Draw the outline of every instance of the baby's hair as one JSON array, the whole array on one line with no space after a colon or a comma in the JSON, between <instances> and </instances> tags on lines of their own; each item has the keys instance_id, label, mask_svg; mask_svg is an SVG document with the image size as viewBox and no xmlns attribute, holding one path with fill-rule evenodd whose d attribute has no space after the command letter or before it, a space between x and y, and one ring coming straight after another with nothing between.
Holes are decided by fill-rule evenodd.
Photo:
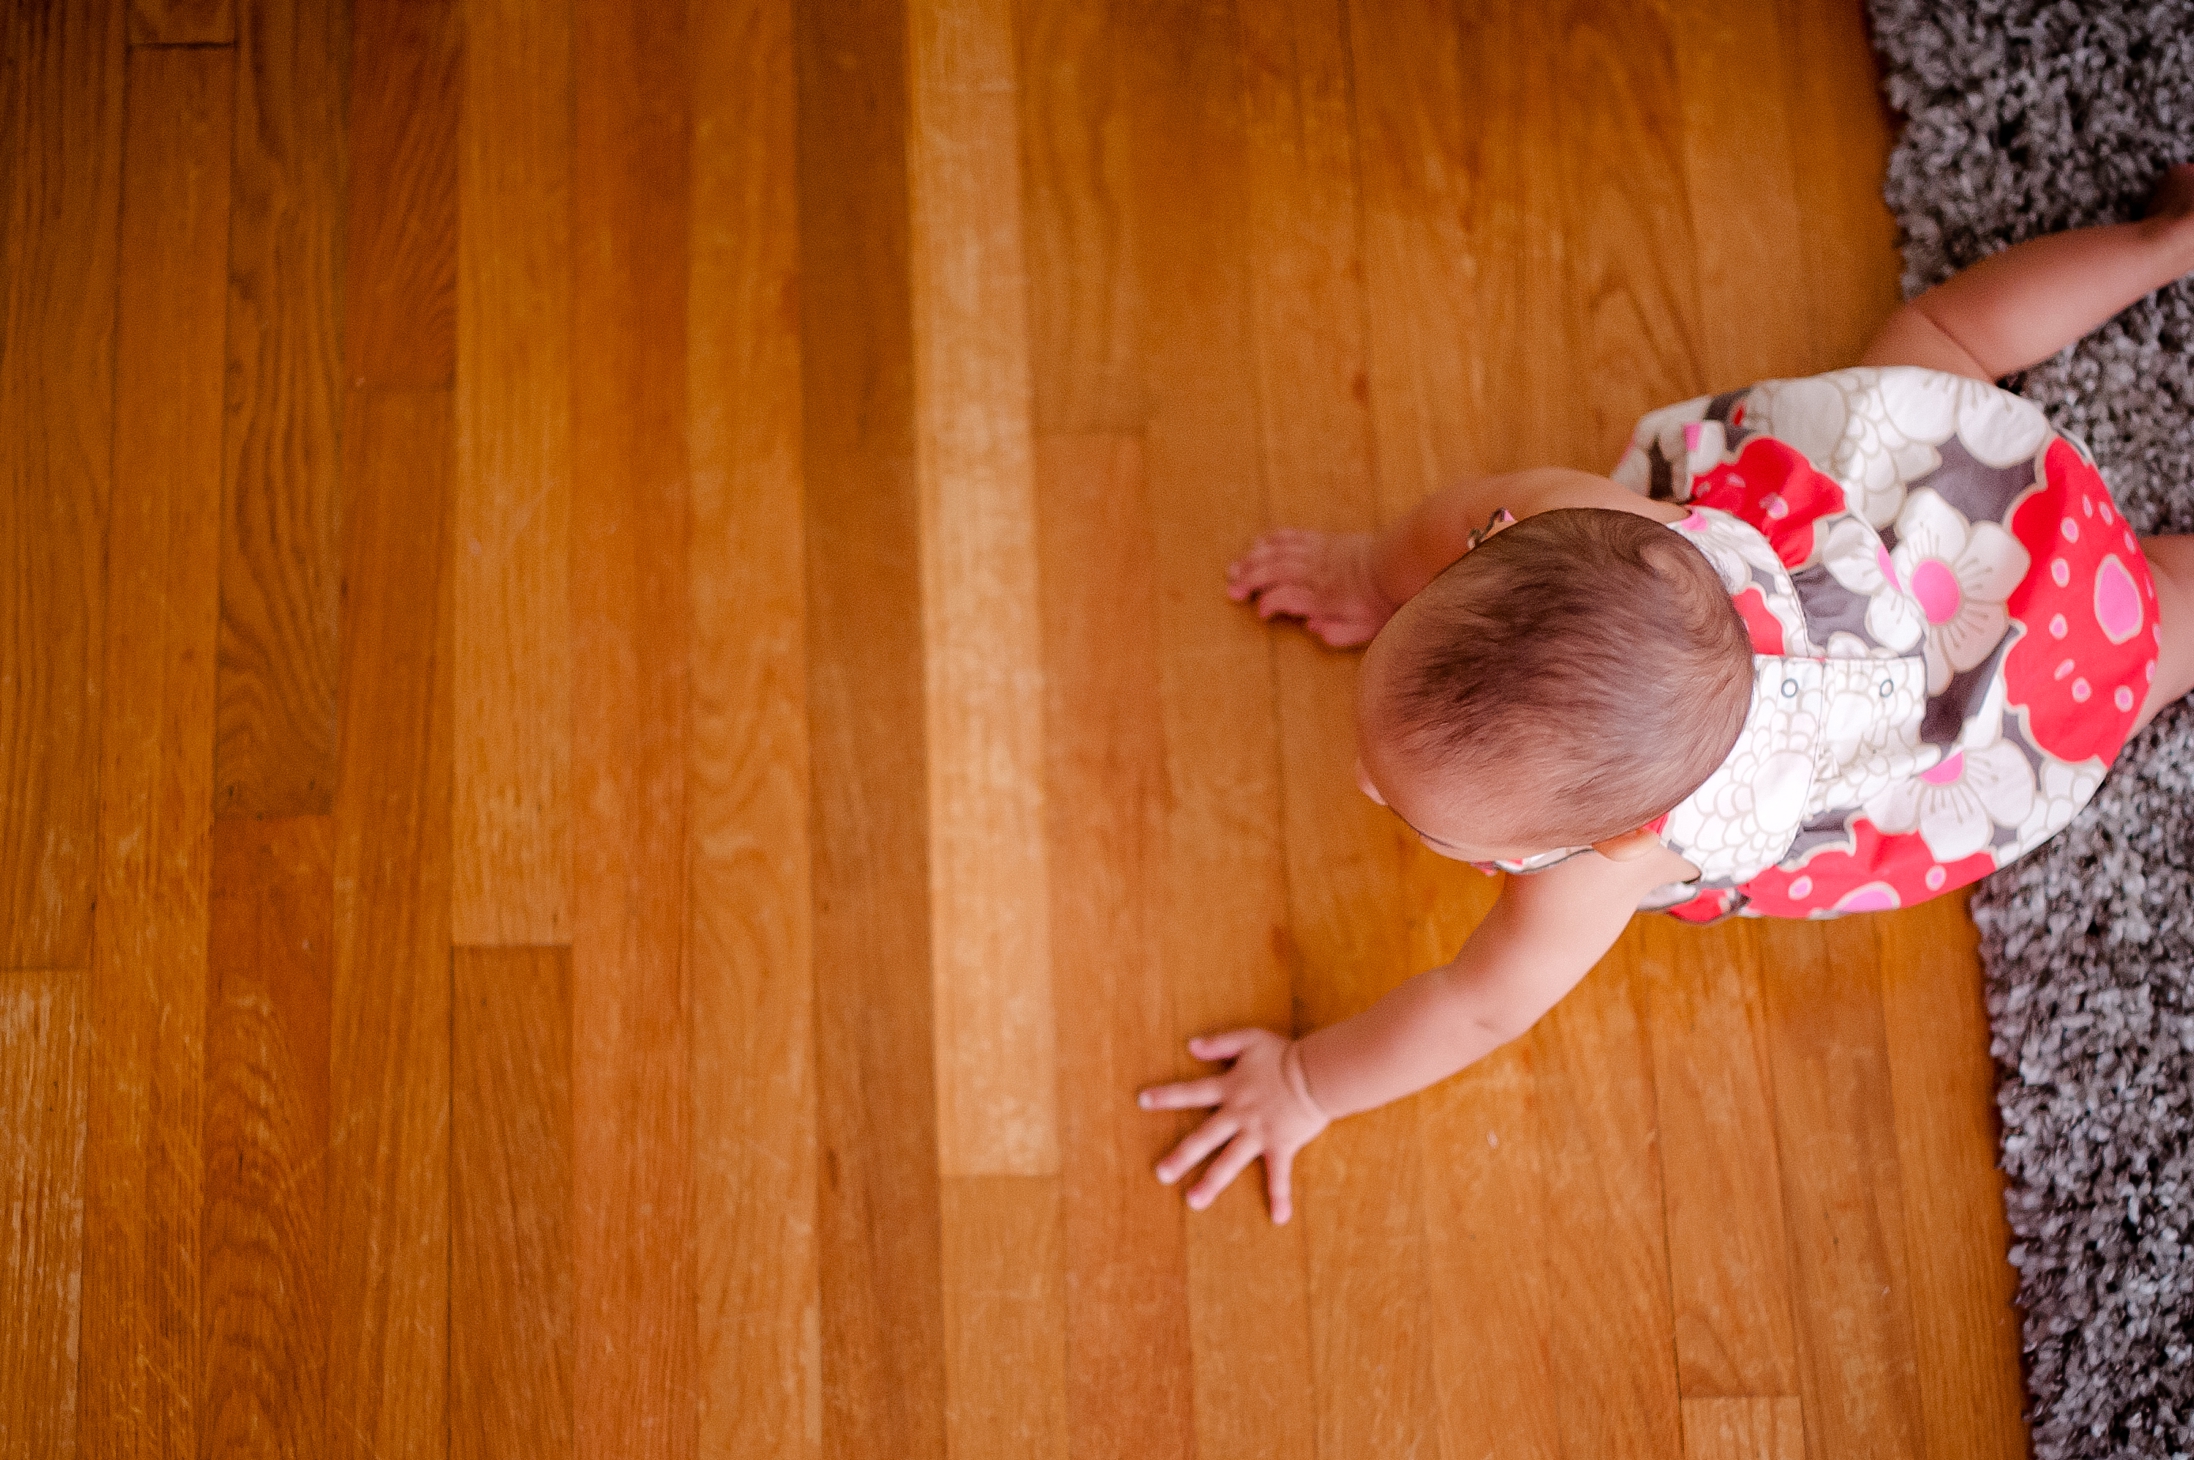
<instances>
[{"instance_id":1,"label":"baby's hair","mask_svg":"<svg viewBox=\"0 0 2194 1460\"><path fill-rule=\"evenodd\" d=\"M1459 559L1427 587L1395 685L1404 746L1507 801L1506 788L1530 789L1535 806L1513 830L1517 844L1548 849L1600 841L1652 821L1696 790L1726 758L1747 716L1754 676L1750 637L1717 573L1695 546L1663 524L1630 512L1595 508L1554 510L1525 518Z\"/></svg>"}]
</instances>

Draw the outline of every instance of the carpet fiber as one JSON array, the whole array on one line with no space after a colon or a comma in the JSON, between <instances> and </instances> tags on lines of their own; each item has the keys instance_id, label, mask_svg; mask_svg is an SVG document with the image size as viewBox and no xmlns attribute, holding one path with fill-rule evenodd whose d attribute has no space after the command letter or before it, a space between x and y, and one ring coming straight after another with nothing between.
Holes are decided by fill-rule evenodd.
<instances>
[{"instance_id":1,"label":"carpet fiber","mask_svg":"<svg viewBox=\"0 0 2194 1460\"><path fill-rule=\"evenodd\" d=\"M2194 1456L2194 708L2182 702L2126 748L2094 801L2063 835L1982 886L1972 905L1983 936L2013 1239L2037 1457ZM2042 3L2033 0L1871 0L1888 101L1907 121L1891 160L1885 194L1905 233L1906 292L1916 292L2005 245L2051 230L2134 217L2164 163L2194 159L2194 0L2150 4ZM2092 448L2128 517L2142 531L2194 531L2194 286L2182 280L2014 384Z\"/></svg>"}]
</instances>

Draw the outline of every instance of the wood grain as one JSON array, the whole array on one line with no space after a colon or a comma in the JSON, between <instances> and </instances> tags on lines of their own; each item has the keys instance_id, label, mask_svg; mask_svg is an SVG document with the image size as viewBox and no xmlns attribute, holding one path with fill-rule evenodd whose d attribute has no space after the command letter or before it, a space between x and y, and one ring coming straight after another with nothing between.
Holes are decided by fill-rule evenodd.
<instances>
[{"instance_id":1,"label":"wood grain","mask_svg":"<svg viewBox=\"0 0 2194 1460\"><path fill-rule=\"evenodd\" d=\"M1775 1106L1809 1456L1918 1456L1924 1449L1913 1349L1902 1189L1882 1019L1874 929L1859 918L1827 923L1764 921L1758 931L1764 961Z\"/></svg>"},{"instance_id":2,"label":"wood grain","mask_svg":"<svg viewBox=\"0 0 2194 1460\"><path fill-rule=\"evenodd\" d=\"M332 987L327 1247L329 1307L328 1454L420 1458L446 1451L449 1287L450 949L449 922L450 693L448 639L449 504L453 435L448 391L354 392L344 434L346 583L340 768L335 808L335 963Z\"/></svg>"},{"instance_id":3,"label":"wood grain","mask_svg":"<svg viewBox=\"0 0 2194 1460\"><path fill-rule=\"evenodd\" d=\"M1800 1402L1794 1398L1687 1398L1683 1404L1685 1460L1803 1460L1805 1450L1803 1414Z\"/></svg>"},{"instance_id":4,"label":"wood grain","mask_svg":"<svg viewBox=\"0 0 2194 1460\"><path fill-rule=\"evenodd\" d=\"M1613 1457L1676 1457L1682 1447L1662 1175L1656 1157L1659 1134L1650 1096L1650 1054L1639 1008L1636 927L1532 1033L1543 1139L1553 1378L1565 1453Z\"/></svg>"},{"instance_id":5,"label":"wood grain","mask_svg":"<svg viewBox=\"0 0 2194 1460\"><path fill-rule=\"evenodd\" d=\"M1259 457L1270 520L1331 530L1368 530L1378 525L1379 491L1372 436L1346 34L1338 0L1299 0L1239 8L1251 332L1260 421ZM1409 1102L1339 1125L1311 1149L1303 1165L1321 1452L1404 1456L1437 1453L1439 1434L1433 1332L1438 1305L1426 1288L1421 1178L1406 1165L1395 1170L1392 1153L1417 1147L1419 1108ZM1295 1002L1300 1021L1321 1026L1358 1011L1413 972L1402 900L1405 829L1354 785L1354 663L1297 631L1274 636Z\"/></svg>"},{"instance_id":6,"label":"wood grain","mask_svg":"<svg viewBox=\"0 0 2194 1460\"><path fill-rule=\"evenodd\" d=\"M1159 681L1155 555L1140 440L1131 436L1038 436L1035 441L1046 672L1046 812L1053 865L1074 870L1050 883L1062 1149L1061 1220L1067 1332L1066 1414L1073 1452L1184 1460L1196 1453L1184 1216L1177 1192L1158 1185L1150 1170L1186 1126L1139 1111L1131 1092L1183 1071L1162 936L1169 880L1167 813L1171 798Z\"/></svg>"},{"instance_id":7,"label":"wood grain","mask_svg":"<svg viewBox=\"0 0 2194 1460\"><path fill-rule=\"evenodd\" d=\"M947 1425L952 1454L1066 1457L1069 1452L1066 1422L1064 1296L1059 1253L1059 1179L1055 1176L945 1176L940 1184L945 1302Z\"/></svg>"},{"instance_id":8,"label":"wood grain","mask_svg":"<svg viewBox=\"0 0 2194 1460\"><path fill-rule=\"evenodd\" d=\"M326 1222L331 982L334 962L333 826L327 817L216 820L212 839L203 1149L205 1166L200 1289L199 1454L305 1460L327 1453L326 1382L329 1331Z\"/></svg>"},{"instance_id":9,"label":"wood grain","mask_svg":"<svg viewBox=\"0 0 2194 1460\"><path fill-rule=\"evenodd\" d=\"M1702 930L1681 927L1669 919L1642 919L1634 930L1652 1055L1652 1085L1658 1113L1679 1383L1685 1397L1797 1395L1798 1369L1763 1003L1759 949L1750 924L1732 923Z\"/></svg>"},{"instance_id":10,"label":"wood grain","mask_svg":"<svg viewBox=\"0 0 2194 1460\"><path fill-rule=\"evenodd\" d=\"M700 1449L706 1455L808 1457L820 1454L822 1389L816 1212L818 1151L813 962L800 335L791 4L784 0L697 9L691 34L694 121L692 251L688 306L688 420L693 486L691 573L693 689L688 791L694 1145L699 1329Z\"/></svg>"},{"instance_id":11,"label":"wood grain","mask_svg":"<svg viewBox=\"0 0 2194 1460\"><path fill-rule=\"evenodd\" d=\"M87 1076L83 975L79 972L11 971L0 974L0 1123L10 1134L0 1166L0 1201L9 1218L0 1247L0 1454L11 1460L66 1460L78 1452L78 1361L81 1330L80 1280L84 1221L84 1131Z\"/></svg>"},{"instance_id":12,"label":"wood grain","mask_svg":"<svg viewBox=\"0 0 2194 1460\"><path fill-rule=\"evenodd\" d=\"M818 1213L823 1446L827 1454L941 1460L946 1451L941 1251L931 1008L925 725L920 637L918 527L906 184L904 12L891 0L795 10L800 303L813 867L815 1017L821 1158Z\"/></svg>"},{"instance_id":13,"label":"wood grain","mask_svg":"<svg viewBox=\"0 0 2194 1460\"><path fill-rule=\"evenodd\" d=\"M91 1455L196 1459L201 1156L221 478L222 369L234 65L226 50L142 49L130 54L121 228L113 504L108 552L98 903L86 1008L94 1052L88 1110L81 1410L83 1447Z\"/></svg>"},{"instance_id":14,"label":"wood grain","mask_svg":"<svg viewBox=\"0 0 2194 1460\"><path fill-rule=\"evenodd\" d=\"M582 0L575 17L576 105L574 126L573 339L588 342L573 364L572 600L574 877L572 935L576 1451L585 1460L611 1455L686 1460L696 1445L691 1064L686 929L689 507L685 351L690 97L682 6L637 12L611 0Z\"/></svg>"},{"instance_id":15,"label":"wood grain","mask_svg":"<svg viewBox=\"0 0 2194 1460\"><path fill-rule=\"evenodd\" d=\"M342 408L341 278L347 162L345 131L351 24L346 0L240 0L227 342L220 666L217 685L216 806L221 815L294 816L327 813L334 791L340 595L339 427Z\"/></svg>"},{"instance_id":16,"label":"wood grain","mask_svg":"<svg viewBox=\"0 0 2194 1460\"><path fill-rule=\"evenodd\" d=\"M355 39L348 128L350 164L344 284L343 378L349 385L376 388L448 387L458 351L455 323L459 196L459 122L464 94L463 0L353 0L352 26Z\"/></svg>"},{"instance_id":17,"label":"wood grain","mask_svg":"<svg viewBox=\"0 0 2194 1460\"><path fill-rule=\"evenodd\" d=\"M451 1000L449 1452L453 1460L492 1460L511 1455L567 1460L573 1453L573 1330L570 956L568 950L536 948L455 949Z\"/></svg>"},{"instance_id":18,"label":"wood grain","mask_svg":"<svg viewBox=\"0 0 2194 1460\"><path fill-rule=\"evenodd\" d=\"M181 46L188 45L223 46L232 44L235 38L234 0L130 0L128 40L133 47Z\"/></svg>"},{"instance_id":19,"label":"wood grain","mask_svg":"<svg viewBox=\"0 0 2194 1460\"><path fill-rule=\"evenodd\" d=\"M2021 1456L2028 1452L2015 1272L2005 1258L2010 1245L1998 1159L1999 1132L1993 1104L1996 1083L1975 931L1959 898L1943 898L1876 920L1888 1073L1900 1170L1927 1174L1903 1185L1913 1339L1921 1406L1930 1455Z\"/></svg>"},{"instance_id":20,"label":"wood grain","mask_svg":"<svg viewBox=\"0 0 2194 1460\"><path fill-rule=\"evenodd\" d=\"M5 313L0 318L0 468L0 685L0 923L0 969L83 968L89 961L94 882L103 628L102 556L110 491L117 237L123 112L123 16L116 0L53 11L11 6L0 23L0 51L10 59L0 83L0 219L0 257L5 259Z\"/></svg>"},{"instance_id":21,"label":"wood grain","mask_svg":"<svg viewBox=\"0 0 2194 1460\"><path fill-rule=\"evenodd\" d=\"M514 0L465 0L464 103L460 154L456 361L455 733L453 933L467 944L555 944L569 939L571 692L570 640L572 35L569 9Z\"/></svg>"},{"instance_id":22,"label":"wood grain","mask_svg":"<svg viewBox=\"0 0 2194 1460\"><path fill-rule=\"evenodd\" d=\"M930 878L940 1172L945 1175L1056 1174L1059 1168L1043 784L1041 617L1036 588L1035 496L1031 463L1029 358L1011 0L908 0L908 173L929 791Z\"/></svg>"}]
</instances>

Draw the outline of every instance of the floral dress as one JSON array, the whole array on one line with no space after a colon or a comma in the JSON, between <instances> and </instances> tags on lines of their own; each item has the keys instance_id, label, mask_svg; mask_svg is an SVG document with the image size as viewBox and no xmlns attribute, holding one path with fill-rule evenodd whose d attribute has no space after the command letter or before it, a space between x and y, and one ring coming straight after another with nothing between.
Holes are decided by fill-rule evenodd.
<instances>
[{"instance_id":1,"label":"floral dress","mask_svg":"<svg viewBox=\"0 0 2194 1460\"><path fill-rule=\"evenodd\" d=\"M1699 881L1656 889L1643 903L1698 922L1734 914L1815 917L1906 905L1975 881L2060 831L2095 792L2149 691L2160 642L2154 586L2142 552L2083 447L2054 432L2036 406L1987 383L1912 367L1852 369L1685 402L1645 416L1613 477L1636 491L1694 508L1675 528L1699 547L1720 574L1753 637L1756 679L1751 709L1728 760L1657 827L1664 841L1701 871Z\"/></svg>"}]
</instances>

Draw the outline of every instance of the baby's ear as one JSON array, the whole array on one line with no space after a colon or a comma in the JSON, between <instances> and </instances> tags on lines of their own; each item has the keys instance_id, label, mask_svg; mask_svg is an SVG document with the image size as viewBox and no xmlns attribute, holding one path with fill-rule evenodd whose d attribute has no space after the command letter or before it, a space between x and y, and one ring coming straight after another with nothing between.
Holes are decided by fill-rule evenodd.
<instances>
[{"instance_id":1,"label":"baby's ear","mask_svg":"<svg viewBox=\"0 0 2194 1460\"><path fill-rule=\"evenodd\" d=\"M1619 862L1632 860L1645 854L1660 844L1658 836L1648 827L1641 826L1619 835L1593 844L1593 849L1604 857Z\"/></svg>"}]
</instances>

